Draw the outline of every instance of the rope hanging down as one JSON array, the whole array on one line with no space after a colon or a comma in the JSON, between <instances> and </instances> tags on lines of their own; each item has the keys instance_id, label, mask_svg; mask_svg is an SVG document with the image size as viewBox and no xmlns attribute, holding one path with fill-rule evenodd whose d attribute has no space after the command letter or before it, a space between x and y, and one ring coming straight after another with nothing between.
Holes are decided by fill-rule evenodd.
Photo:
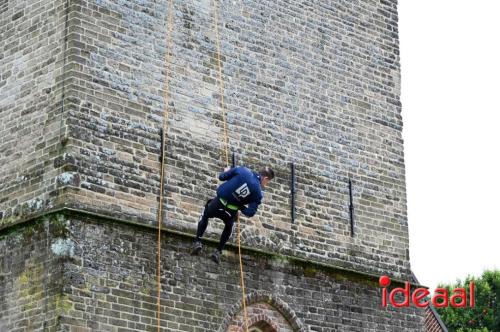
<instances>
[{"instance_id":1,"label":"rope hanging down","mask_svg":"<svg viewBox=\"0 0 500 332\"><path fill-rule=\"evenodd\" d=\"M217 59L219 79L220 92L221 100L221 106L224 129L224 140L226 167L230 166L229 165L228 131L227 126L226 111L224 105L224 86L223 82L222 73L221 57L219 32L218 15L217 4L216 6L215 0L213 0L214 14L214 21L216 34L217 54ZM237 221L237 242L239 259L240 273L240 284L242 291L242 300L244 316L245 331L248 332L248 320L246 306L246 297L243 268L241 252L240 235L240 223L239 212L236 217Z\"/></svg>"},{"instance_id":2,"label":"rope hanging down","mask_svg":"<svg viewBox=\"0 0 500 332\"><path fill-rule=\"evenodd\" d=\"M161 229L163 219L164 185L164 175L165 153L166 140L164 139L167 135L169 111L168 112L169 96L169 82L168 78L169 70L169 66L171 62L171 52L173 25L173 0L169 0L168 17L168 30L166 50L164 67L165 69L164 104L163 115L162 136L163 143L161 150L160 190L159 203L157 218L158 229L157 240L157 331L160 332L161 296ZM222 70L220 54L220 41L218 27L218 13L216 4L214 3L216 39L217 43L217 57L219 80L222 113L224 129L224 145L226 168L229 164L228 131L227 126L226 112L224 106L224 88L222 76ZM240 272L240 283L242 290L242 299L244 315L245 331L248 332L248 322L246 306L245 288L244 279L240 240L240 221L238 214L237 219L237 241L239 258Z\"/></svg>"},{"instance_id":3,"label":"rope hanging down","mask_svg":"<svg viewBox=\"0 0 500 332\"><path fill-rule=\"evenodd\" d=\"M161 276L160 272L161 266L161 228L163 220L164 182L164 175L165 153L166 140L164 139L167 135L169 111L168 109L169 105L169 79L168 79L171 60L171 52L173 25L173 0L169 0L168 15L168 24L167 22L168 30L167 41L165 53L165 64L164 62L165 75L164 92L163 90L164 98L163 121L161 133L163 143L161 147L161 160L160 183L160 190L158 211L157 218L158 231L157 238L157 331L160 332L160 321L161 305L160 301L161 297Z\"/></svg>"},{"instance_id":4,"label":"rope hanging down","mask_svg":"<svg viewBox=\"0 0 500 332\"><path fill-rule=\"evenodd\" d=\"M214 20L216 35L216 39L217 51L216 55L217 57L218 71L220 92L222 116L223 120L224 136L224 147L225 155L226 167L229 166L228 143L228 131L227 126L226 111L224 105L224 84L222 76L222 71L220 46L220 42L218 24L218 13L217 6L214 2Z\"/></svg>"}]
</instances>

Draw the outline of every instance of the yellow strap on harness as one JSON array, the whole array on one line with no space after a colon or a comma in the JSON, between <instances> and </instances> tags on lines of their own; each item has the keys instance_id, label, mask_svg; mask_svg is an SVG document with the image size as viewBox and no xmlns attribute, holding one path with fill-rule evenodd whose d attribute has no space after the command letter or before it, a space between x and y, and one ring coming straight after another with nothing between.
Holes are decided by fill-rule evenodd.
<instances>
[{"instance_id":1,"label":"yellow strap on harness","mask_svg":"<svg viewBox=\"0 0 500 332\"><path fill-rule=\"evenodd\" d=\"M224 198L219 198L220 202L226 207L229 209L237 211L239 210L239 207L235 205L231 204L228 204L227 200L223 199Z\"/></svg>"}]
</instances>

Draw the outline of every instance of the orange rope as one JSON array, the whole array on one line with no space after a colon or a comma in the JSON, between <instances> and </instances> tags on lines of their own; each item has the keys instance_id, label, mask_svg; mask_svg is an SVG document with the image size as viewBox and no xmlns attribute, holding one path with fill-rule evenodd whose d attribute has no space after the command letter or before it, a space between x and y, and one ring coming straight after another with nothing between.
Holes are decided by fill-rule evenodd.
<instances>
[{"instance_id":1,"label":"orange rope","mask_svg":"<svg viewBox=\"0 0 500 332\"><path fill-rule=\"evenodd\" d=\"M163 217L164 185L164 173L165 151L166 141L165 139L162 149L160 184L160 195L158 213L158 235L157 242L158 246L157 251L157 331L160 332L161 294L161 228ZM167 46L165 58L165 76L164 101L163 134L165 138L167 136L168 122L169 110L168 112L169 89L169 82L168 78L169 66L171 59L170 49L172 44L173 18L173 0L169 0L169 5L168 28ZM221 102L221 107L223 115L224 133L224 148L225 152L226 166L229 166L228 130L227 126L226 111L224 107L224 88L222 76L222 70L220 54L220 41L218 27L218 13L217 8L214 4L215 12L215 25L217 44L217 56ZM242 290L242 299L244 314L246 332L248 332L248 323L246 303L244 277L241 253L240 236L240 226L239 215L237 215L237 239L240 269L240 282Z\"/></svg>"},{"instance_id":2,"label":"orange rope","mask_svg":"<svg viewBox=\"0 0 500 332\"><path fill-rule=\"evenodd\" d=\"M242 300L244 315L245 331L248 332L248 320L246 306L246 300L245 293L246 295L245 289L244 276L242 260L241 252L240 237L240 223L239 212L237 215L237 237L238 253L239 257L240 273L240 280L242 291Z\"/></svg>"},{"instance_id":3,"label":"orange rope","mask_svg":"<svg viewBox=\"0 0 500 332\"><path fill-rule=\"evenodd\" d=\"M218 12L216 4L214 3L214 19L216 35L217 53L217 58L220 88L221 104L222 113L224 128L224 139L225 151L226 167L230 166L229 165L228 140L228 131L227 126L226 111L224 107L224 88L222 74L220 43L218 23ZM247 315L244 276L242 258L241 254L240 235L240 225L239 212L237 215L237 240L239 260L240 270L240 284L242 291L242 300L244 316L245 331L248 332L248 319Z\"/></svg>"},{"instance_id":4,"label":"orange rope","mask_svg":"<svg viewBox=\"0 0 500 332\"><path fill-rule=\"evenodd\" d=\"M228 133L227 126L226 111L224 107L224 84L222 76L222 70L220 54L221 54L220 49L220 42L218 24L218 13L216 5L214 3L215 29L216 33L217 55L218 70L219 78L219 82L221 101L221 105L223 121L224 131L224 147L225 152L226 166L230 165L229 164L228 145Z\"/></svg>"},{"instance_id":5,"label":"orange rope","mask_svg":"<svg viewBox=\"0 0 500 332\"><path fill-rule=\"evenodd\" d=\"M162 127L163 128L162 135L163 135L162 140L163 141L162 150L160 178L160 194L157 218L158 227L157 242L157 331L160 332L161 292L161 234L161 228L163 220L164 184L164 174L165 152L166 140L164 139L167 135L169 110L168 112L169 102L169 81L168 77L169 69L169 65L171 61L171 47L172 43L173 19L173 0L169 0L168 31L166 50L164 68L165 66L165 77L164 98L163 122Z\"/></svg>"}]
</instances>

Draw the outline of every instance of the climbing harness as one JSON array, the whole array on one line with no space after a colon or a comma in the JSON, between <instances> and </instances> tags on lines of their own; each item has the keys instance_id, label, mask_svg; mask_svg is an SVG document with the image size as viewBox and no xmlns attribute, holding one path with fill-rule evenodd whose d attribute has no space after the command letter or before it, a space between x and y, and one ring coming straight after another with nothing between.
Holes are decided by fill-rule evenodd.
<instances>
[{"instance_id":1,"label":"climbing harness","mask_svg":"<svg viewBox=\"0 0 500 332\"><path fill-rule=\"evenodd\" d=\"M235 205L231 204L228 203L227 200L223 199L224 198L219 198L220 202L227 208L231 210L239 211L239 207Z\"/></svg>"}]
</instances>

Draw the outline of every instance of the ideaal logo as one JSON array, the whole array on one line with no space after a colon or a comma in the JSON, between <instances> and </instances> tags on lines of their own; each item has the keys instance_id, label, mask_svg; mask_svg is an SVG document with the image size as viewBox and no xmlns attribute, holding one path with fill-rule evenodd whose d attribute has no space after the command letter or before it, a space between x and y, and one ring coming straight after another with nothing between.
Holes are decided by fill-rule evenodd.
<instances>
[{"instance_id":1,"label":"ideaal logo","mask_svg":"<svg viewBox=\"0 0 500 332\"><path fill-rule=\"evenodd\" d=\"M410 295L410 282L405 282L405 288L395 288L388 294L387 287L391 284L391 279L387 276L381 276L379 279L379 283L382 288L382 306L387 308L387 298L389 297L390 304L395 307L410 307L410 299L413 304L418 307L425 307L432 303L434 307L447 307L450 305L453 307L467 307L467 292L465 288L455 288L452 292L451 298L449 295L448 290L441 288L436 289L429 303L427 300L430 293L426 288L416 288ZM475 286L472 280L469 285L469 299L468 304L471 308L475 306ZM396 302L395 298L397 294L403 295L404 301L402 302Z\"/></svg>"}]
</instances>

